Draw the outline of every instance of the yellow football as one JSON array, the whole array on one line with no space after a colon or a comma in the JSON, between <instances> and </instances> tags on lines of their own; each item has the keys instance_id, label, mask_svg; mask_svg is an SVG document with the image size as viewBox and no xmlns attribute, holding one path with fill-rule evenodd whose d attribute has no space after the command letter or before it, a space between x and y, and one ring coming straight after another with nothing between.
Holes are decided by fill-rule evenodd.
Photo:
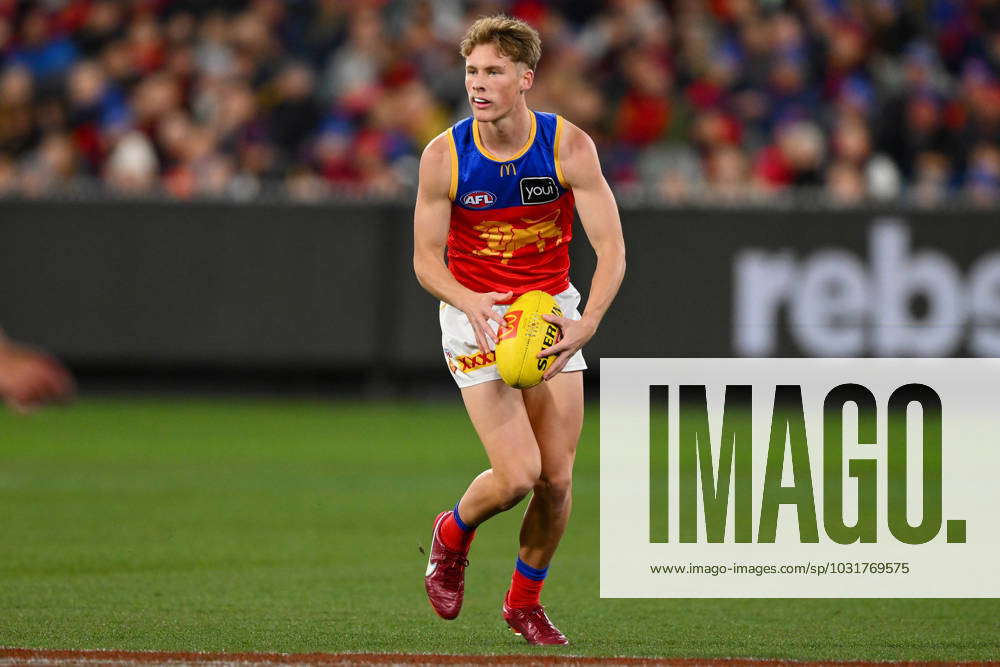
<instances>
[{"instance_id":1,"label":"yellow football","mask_svg":"<svg viewBox=\"0 0 1000 667\"><path fill-rule=\"evenodd\" d=\"M498 341L496 347L496 365L501 378L510 386L521 389L532 387L540 383L545 371L556 357L537 358L538 353L561 339L561 328L542 319L543 314L562 316L562 312L552 295L540 290L534 290L524 294L514 301L504 315L504 321L498 331Z\"/></svg>"}]
</instances>

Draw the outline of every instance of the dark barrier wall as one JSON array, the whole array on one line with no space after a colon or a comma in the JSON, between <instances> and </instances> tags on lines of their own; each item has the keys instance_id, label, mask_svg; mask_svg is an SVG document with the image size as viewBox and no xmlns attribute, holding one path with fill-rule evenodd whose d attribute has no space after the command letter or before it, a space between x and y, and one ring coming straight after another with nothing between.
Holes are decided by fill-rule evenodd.
<instances>
[{"instance_id":1,"label":"dark barrier wall","mask_svg":"<svg viewBox=\"0 0 1000 667\"><path fill-rule=\"evenodd\" d=\"M36 341L74 362L377 369L386 372L443 369L435 300L419 288L411 272L411 209L368 204L325 206L123 203L6 203L0 204L0 322L13 337ZM622 213L628 249L628 271L622 291L587 353L592 362L603 356L929 356L1000 355L1000 217L995 212L880 213L852 211L627 210ZM578 224L573 245L573 279L586 297L595 259Z\"/></svg>"},{"instance_id":2,"label":"dark barrier wall","mask_svg":"<svg viewBox=\"0 0 1000 667\"><path fill-rule=\"evenodd\" d=\"M207 205L89 204L4 204L0 210L0 321L12 336L41 343L72 360L104 362L176 362L234 364L368 364L376 357L379 340L378 300L386 259L384 233L400 224L404 213L394 210L392 226L382 221L378 207L345 205L334 210L308 207Z\"/></svg>"}]
</instances>

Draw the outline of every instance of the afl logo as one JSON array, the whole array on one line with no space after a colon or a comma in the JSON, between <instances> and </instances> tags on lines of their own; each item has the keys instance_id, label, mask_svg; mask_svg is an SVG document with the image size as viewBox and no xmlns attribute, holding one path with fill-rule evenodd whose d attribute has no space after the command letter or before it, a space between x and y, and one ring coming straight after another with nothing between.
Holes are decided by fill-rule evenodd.
<instances>
[{"instance_id":1,"label":"afl logo","mask_svg":"<svg viewBox=\"0 0 1000 667\"><path fill-rule=\"evenodd\" d=\"M496 197L493 193L486 191L475 191L465 194L462 198L462 204L467 207L477 209L486 208L493 205L496 201Z\"/></svg>"}]
</instances>

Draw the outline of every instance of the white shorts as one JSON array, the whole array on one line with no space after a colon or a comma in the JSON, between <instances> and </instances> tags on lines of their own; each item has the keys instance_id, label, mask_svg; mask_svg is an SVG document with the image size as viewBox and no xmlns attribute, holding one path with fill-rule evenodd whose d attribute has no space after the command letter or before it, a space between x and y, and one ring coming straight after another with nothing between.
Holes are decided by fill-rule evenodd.
<instances>
[{"instance_id":1,"label":"white shorts","mask_svg":"<svg viewBox=\"0 0 1000 667\"><path fill-rule=\"evenodd\" d=\"M446 362L454 379L461 389L482 383L501 379L495 364L495 352L483 353L478 347L473 329L464 312L442 301L440 308L440 322L442 333L442 344ZM580 294L571 284L566 290L554 296L565 317L576 320L581 318L578 308L581 298ZM578 351L568 362L562 372L585 370L587 367L582 351ZM503 317L510 305L496 305L493 310ZM498 328L497 323L491 321L490 326L495 332Z\"/></svg>"}]
</instances>

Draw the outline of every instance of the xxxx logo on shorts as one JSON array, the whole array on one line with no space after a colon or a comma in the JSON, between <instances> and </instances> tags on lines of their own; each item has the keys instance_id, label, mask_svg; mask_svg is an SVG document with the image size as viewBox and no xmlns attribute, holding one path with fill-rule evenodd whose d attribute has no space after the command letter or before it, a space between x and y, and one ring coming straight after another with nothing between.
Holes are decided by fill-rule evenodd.
<instances>
[{"instance_id":1,"label":"xxxx logo on shorts","mask_svg":"<svg viewBox=\"0 0 1000 667\"><path fill-rule=\"evenodd\" d=\"M487 366L494 365L496 361L495 352L490 352L480 352L474 355L458 356L454 358L460 365L460 369L464 374Z\"/></svg>"},{"instance_id":2,"label":"xxxx logo on shorts","mask_svg":"<svg viewBox=\"0 0 1000 667\"><path fill-rule=\"evenodd\" d=\"M498 331L498 342L508 339L516 337L523 311L508 311L504 316L503 321Z\"/></svg>"}]
</instances>

